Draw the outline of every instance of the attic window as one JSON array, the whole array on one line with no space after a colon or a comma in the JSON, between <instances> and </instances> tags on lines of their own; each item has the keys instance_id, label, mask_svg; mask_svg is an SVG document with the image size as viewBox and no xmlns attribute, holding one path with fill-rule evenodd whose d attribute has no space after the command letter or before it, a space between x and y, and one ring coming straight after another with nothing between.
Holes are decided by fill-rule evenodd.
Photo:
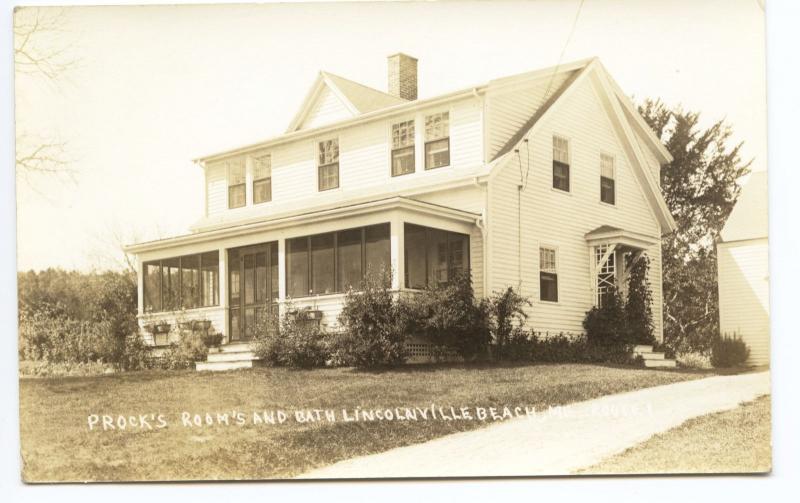
<instances>
[{"instance_id":1,"label":"attic window","mask_svg":"<svg viewBox=\"0 0 800 503\"><path fill-rule=\"evenodd\" d=\"M433 169L450 165L449 119L449 112L440 113L429 115L425 117L425 169Z\"/></svg>"},{"instance_id":2,"label":"attic window","mask_svg":"<svg viewBox=\"0 0 800 503\"><path fill-rule=\"evenodd\" d=\"M602 202L613 205L615 204L615 172L614 157L606 154L601 154L601 165L600 188L600 196Z\"/></svg>"},{"instance_id":3,"label":"attic window","mask_svg":"<svg viewBox=\"0 0 800 503\"><path fill-rule=\"evenodd\" d=\"M397 176L415 172L415 125L413 119L392 125L392 176Z\"/></svg>"},{"instance_id":4,"label":"attic window","mask_svg":"<svg viewBox=\"0 0 800 503\"><path fill-rule=\"evenodd\" d=\"M245 164L244 159L238 159L227 162L228 191L228 206L230 209L242 207L246 206L246 193Z\"/></svg>"},{"instance_id":5,"label":"attic window","mask_svg":"<svg viewBox=\"0 0 800 503\"><path fill-rule=\"evenodd\" d=\"M259 155L253 159L253 203L257 204L271 201L271 154Z\"/></svg>"},{"instance_id":6,"label":"attic window","mask_svg":"<svg viewBox=\"0 0 800 503\"><path fill-rule=\"evenodd\" d=\"M318 143L318 190L322 191L339 188L339 148L338 139L330 139Z\"/></svg>"},{"instance_id":7,"label":"attic window","mask_svg":"<svg viewBox=\"0 0 800 503\"><path fill-rule=\"evenodd\" d=\"M553 136L553 175L552 188L568 192L570 191L570 171L569 148L569 143L567 139L559 136Z\"/></svg>"}]
</instances>

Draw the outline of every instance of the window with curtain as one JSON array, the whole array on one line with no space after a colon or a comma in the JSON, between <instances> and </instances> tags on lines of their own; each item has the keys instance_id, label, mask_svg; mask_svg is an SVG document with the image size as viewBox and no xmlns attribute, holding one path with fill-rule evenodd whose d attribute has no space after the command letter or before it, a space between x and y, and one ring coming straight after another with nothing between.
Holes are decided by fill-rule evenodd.
<instances>
[{"instance_id":1,"label":"window with curtain","mask_svg":"<svg viewBox=\"0 0 800 503\"><path fill-rule=\"evenodd\" d=\"M271 154L266 154L253 157L253 185L252 189L253 195L253 203L257 204L271 201L272 196L271 185Z\"/></svg>"},{"instance_id":2,"label":"window with curtain","mask_svg":"<svg viewBox=\"0 0 800 503\"><path fill-rule=\"evenodd\" d=\"M227 161L228 192L228 206L230 209L242 207L246 206L246 167L244 158Z\"/></svg>"},{"instance_id":3,"label":"window with curtain","mask_svg":"<svg viewBox=\"0 0 800 503\"><path fill-rule=\"evenodd\" d=\"M547 247L540 247L539 267L540 271L540 301L558 302L558 284L557 261L557 254L556 249Z\"/></svg>"},{"instance_id":4,"label":"window with curtain","mask_svg":"<svg viewBox=\"0 0 800 503\"><path fill-rule=\"evenodd\" d=\"M570 169L569 146L569 141L565 138L557 136L553 136L553 179L552 184L553 188L569 192L570 190Z\"/></svg>"},{"instance_id":5,"label":"window with curtain","mask_svg":"<svg viewBox=\"0 0 800 503\"><path fill-rule=\"evenodd\" d=\"M318 142L318 190L322 191L339 188L339 143L337 138Z\"/></svg>"},{"instance_id":6,"label":"window with curtain","mask_svg":"<svg viewBox=\"0 0 800 503\"><path fill-rule=\"evenodd\" d=\"M615 204L615 168L614 157L606 154L601 154L600 160L601 164L600 189L600 193L601 201L608 204Z\"/></svg>"},{"instance_id":7,"label":"window with curtain","mask_svg":"<svg viewBox=\"0 0 800 503\"><path fill-rule=\"evenodd\" d=\"M392 176L398 176L415 172L415 125L414 120L409 120L392 125Z\"/></svg>"},{"instance_id":8,"label":"window with curtain","mask_svg":"<svg viewBox=\"0 0 800 503\"><path fill-rule=\"evenodd\" d=\"M450 165L449 113L448 111L440 113L429 115L425 117L425 169L433 169Z\"/></svg>"}]
</instances>

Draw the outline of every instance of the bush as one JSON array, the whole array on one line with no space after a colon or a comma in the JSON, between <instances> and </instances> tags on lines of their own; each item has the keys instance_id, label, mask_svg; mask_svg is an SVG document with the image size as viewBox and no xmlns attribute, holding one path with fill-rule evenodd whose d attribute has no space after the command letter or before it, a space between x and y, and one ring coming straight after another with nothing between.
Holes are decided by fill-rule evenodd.
<instances>
[{"instance_id":1,"label":"bush","mask_svg":"<svg viewBox=\"0 0 800 503\"><path fill-rule=\"evenodd\" d=\"M329 352L326 344L324 331L314 322L307 319L307 310L297 310L287 303L284 307L286 314L281 318L278 330L273 329L273 323L269 320L265 320L261 326L257 326L257 336L254 346L254 354L267 364L273 366L281 366L297 368L311 368L324 366L329 357Z\"/></svg>"},{"instance_id":2,"label":"bush","mask_svg":"<svg viewBox=\"0 0 800 503\"><path fill-rule=\"evenodd\" d=\"M601 307L595 306L587 313L582 325L586 331L587 341L592 359L608 357L615 361L627 352L626 345L634 343L630 338L630 333L627 329L625 312L619 294L615 289L611 289L605 297Z\"/></svg>"},{"instance_id":3,"label":"bush","mask_svg":"<svg viewBox=\"0 0 800 503\"><path fill-rule=\"evenodd\" d=\"M401 302L400 311L401 326L413 334L420 336L436 346L445 346L453 349L466 360L473 360L478 357L487 355L489 345L491 338L488 307L486 301L476 301L469 273L458 274L447 283L429 287L419 293L406 298Z\"/></svg>"},{"instance_id":4,"label":"bush","mask_svg":"<svg viewBox=\"0 0 800 503\"><path fill-rule=\"evenodd\" d=\"M203 343L209 348L214 347L218 347L222 344L223 334L221 333L209 333L202 336Z\"/></svg>"},{"instance_id":5,"label":"bush","mask_svg":"<svg viewBox=\"0 0 800 503\"><path fill-rule=\"evenodd\" d=\"M627 295L624 308L625 326L627 333L627 342L637 344L651 345L655 344L654 327L652 312L652 295L648 278L649 266L649 258L645 254L636 259L630 269L627 284Z\"/></svg>"},{"instance_id":6,"label":"bush","mask_svg":"<svg viewBox=\"0 0 800 503\"><path fill-rule=\"evenodd\" d=\"M684 353L676 353L675 358L678 365L685 368L704 369L708 369L712 367L709 356L695 352L688 352Z\"/></svg>"},{"instance_id":7,"label":"bush","mask_svg":"<svg viewBox=\"0 0 800 503\"><path fill-rule=\"evenodd\" d=\"M712 365L717 368L733 367L743 365L749 356L750 350L741 338L735 336L731 337L724 335L716 338L712 343L710 360Z\"/></svg>"},{"instance_id":8,"label":"bush","mask_svg":"<svg viewBox=\"0 0 800 503\"><path fill-rule=\"evenodd\" d=\"M496 346L495 351L496 358L508 361L517 361L530 362L535 360L535 340L528 331L520 327L513 327L510 330L505 342L502 346Z\"/></svg>"},{"instance_id":9,"label":"bush","mask_svg":"<svg viewBox=\"0 0 800 503\"><path fill-rule=\"evenodd\" d=\"M526 352L525 341L529 340L523 329L519 330L524 324L528 317L525 307L530 307L532 305L529 299L517 293L512 287L508 287L505 291L494 293L488 300L487 305L490 322L495 345L495 356L499 359L517 359ZM511 343L514 347L508 347Z\"/></svg>"},{"instance_id":10,"label":"bush","mask_svg":"<svg viewBox=\"0 0 800 503\"><path fill-rule=\"evenodd\" d=\"M532 338L533 342L533 360L538 362L557 363L578 363L587 361L588 357L588 346L586 337L582 335L573 335L562 333L552 335L548 334L534 333Z\"/></svg>"},{"instance_id":11,"label":"bush","mask_svg":"<svg viewBox=\"0 0 800 503\"><path fill-rule=\"evenodd\" d=\"M337 365L353 366L366 368L400 364L406 360L405 344L407 327L400 312L401 307L395 296L389 289L391 282L391 276L388 272L380 273L368 272L362 284L361 291L349 290L346 295L344 305L339 317L342 330L331 335L330 342L332 362Z\"/></svg>"},{"instance_id":12,"label":"bush","mask_svg":"<svg viewBox=\"0 0 800 503\"><path fill-rule=\"evenodd\" d=\"M67 362L72 363L105 362L117 362L123 350L117 346L121 343L112 332L109 321L82 321L71 319L46 309L29 314L24 314L20 317L19 332L19 357L24 360L41 360L53 363Z\"/></svg>"},{"instance_id":13,"label":"bush","mask_svg":"<svg viewBox=\"0 0 800 503\"><path fill-rule=\"evenodd\" d=\"M206 360L208 353L208 349L202 340L201 336L193 331L181 328L176 328L178 336L179 342L171 344L161 360L161 366L166 369L172 370L193 368L195 362ZM180 322L175 326L180 327Z\"/></svg>"}]
</instances>

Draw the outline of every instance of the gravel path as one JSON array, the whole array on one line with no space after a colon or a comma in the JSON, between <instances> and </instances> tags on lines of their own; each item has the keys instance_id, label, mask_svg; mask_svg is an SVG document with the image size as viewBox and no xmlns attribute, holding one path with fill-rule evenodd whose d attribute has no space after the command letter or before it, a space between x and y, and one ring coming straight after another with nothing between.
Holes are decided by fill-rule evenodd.
<instances>
[{"instance_id":1,"label":"gravel path","mask_svg":"<svg viewBox=\"0 0 800 503\"><path fill-rule=\"evenodd\" d=\"M494 476L565 475L593 465L608 457L644 441L654 435L678 426L690 418L735 408L739 404L770 393L769 371L729 376L718 376L638 390L577 403L541 413L531 418L518 418L477 430L453 434L420 444L394 449L381 453L344 461L303 474L299 478L314 479L337 478L449 477Z\"/></svg>"}]
</instances>

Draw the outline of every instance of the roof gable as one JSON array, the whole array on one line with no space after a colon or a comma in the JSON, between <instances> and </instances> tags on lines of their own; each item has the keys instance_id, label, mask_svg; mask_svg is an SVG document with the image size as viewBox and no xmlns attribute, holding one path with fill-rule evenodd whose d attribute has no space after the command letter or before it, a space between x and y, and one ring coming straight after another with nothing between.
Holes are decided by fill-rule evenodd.
<instances>
[{"instance_id":1,"label":"roof gable","mask_svg":"<svg viewBox=\"0 0 800 503\"><path fill-rule=\"evenodd\" d=\"M720 234L721 240L725 242L764 238L768 237L768 198L767 171L753 172L743 187L739 197Z\"/></svg>"},{"instance_id":2,"label":"roof gable","mask_svg":"<svg viewBox=\"0 0 800 503\"><path fill-rule=\"evenodd\" d=\"M320 72L300 108L287 129L287 133L322 126L395 105L407 102L402 99L347 79L325 72Z\"/></svg>"}]
</instances>

